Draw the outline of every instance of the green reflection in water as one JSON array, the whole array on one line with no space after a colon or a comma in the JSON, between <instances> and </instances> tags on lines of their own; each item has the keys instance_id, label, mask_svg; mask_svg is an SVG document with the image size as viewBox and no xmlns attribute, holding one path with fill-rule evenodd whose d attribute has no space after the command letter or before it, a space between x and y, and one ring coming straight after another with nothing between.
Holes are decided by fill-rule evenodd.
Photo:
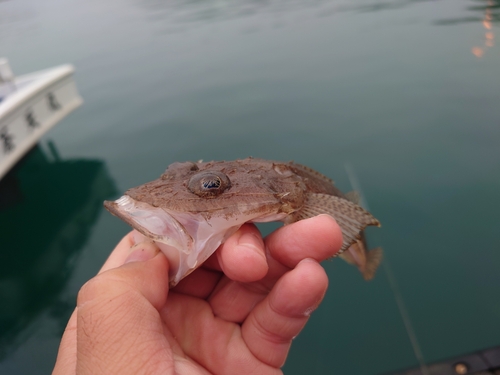
<instances>
[{"instance_id":1,"label":"green reflection in water","mask_svg":"<svg viewBox=\"0 0 500 375\"><path fill-rule=\"evenodd\" d=\"M41 312L47 309L63 329L74 306L73 300L69 303L58 298L59 294L64 287L73 269L80 251L86 242L93 225L102 209L102 201L115 193L116 190L103 162L98 160L60 160L53 151L53 161L38 145L2 180L1 187L0 227L2 232L0 258L0 299L2 307L0 311L0 359L19 345L27 335L23 331Z\"/></svg>"}]
</instances>

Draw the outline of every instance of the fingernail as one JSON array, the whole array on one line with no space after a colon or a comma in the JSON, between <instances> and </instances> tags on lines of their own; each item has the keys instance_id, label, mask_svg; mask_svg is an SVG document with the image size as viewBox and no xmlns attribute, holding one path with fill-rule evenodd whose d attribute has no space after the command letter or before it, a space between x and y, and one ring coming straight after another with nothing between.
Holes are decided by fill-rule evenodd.
<instances>
[{"instance_id":1,"label":"fingernail","mask_svg":"<svg viewBox=\"0 0 500 375\"><path fill-rule=\"evenodd\" d=\"M134 244L135 245L139 243L144 242L146 239L146 237L141 233L136 230L133 230L132 233L132 237Z\"/></svg>"},{"instance_id":2,"label":"fingernail","mask_svg":"<svg viewBox=\"0 0 500 375\"><path fill-rule=\"evenodd\" d=\"M316 216L317 217L326 217L331 220L335 222L336 223L337 223L336 219L332 216L328 214L321 214Z\"/></svg>"},{"instance_id":3,"label":"fingernail","mask_svg":"<svg viewBox=\"0 0 500 375\"><path fill-rule=\"evenodd\" d=\"M149 260L153 258L157 255L160 250L155 246L151 246L151 244L145 243L140 243L131 248L131 252L126 259L124 263L125 264L133 262L140 262Z\"/></svg>"},{"instance_id":4,"label":"fingernail","mask_svg":"<svg viewBox=\"0 0 500 375\"><path fill-rule=\"evenodd\" d=\"M262 248L262 243L259 237L252 233L244 233L238 240L238 246L243 246L247 248L251 249L259 253L263 253L259 250Z\"/></svg>"},{"instance_id":5,"label":"fingernail","mask_svg":"<svg viewBox=\"0 0 500 375\"><path fill-rule=\"evenodd\" d=\"M318 264L319 262L316 260L312 258L306 258L302 259L299 263L299 264L302 263L314 263Z\"/></svg>"}]
</instances>

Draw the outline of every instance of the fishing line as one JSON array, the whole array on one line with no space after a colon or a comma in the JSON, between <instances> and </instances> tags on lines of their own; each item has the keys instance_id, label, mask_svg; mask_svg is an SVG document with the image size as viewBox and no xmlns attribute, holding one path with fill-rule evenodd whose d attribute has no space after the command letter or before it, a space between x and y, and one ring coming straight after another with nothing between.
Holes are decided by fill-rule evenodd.
<instances>
[{"instance_id":1,"label":"fishing line","mask_svg":"<svg viewBox=\"0 0 500 375\"><path fill-rule=\"evenodd\" d=\"M398 284L387 259L387 254L384 254L384 258L382 262L382 266L389 282L390 287L396 301L400 315L402 319L408 336L415 356L419 364L422 375L431 375L426 364L412 324L411 319L401 294ZM345 163L344 167L345 167L349 180L353 190L359 193L360 199L360 205L369 212L368 205L362 192L361 187L353 168L350 164Z\"/></svg>"}]
</instances>

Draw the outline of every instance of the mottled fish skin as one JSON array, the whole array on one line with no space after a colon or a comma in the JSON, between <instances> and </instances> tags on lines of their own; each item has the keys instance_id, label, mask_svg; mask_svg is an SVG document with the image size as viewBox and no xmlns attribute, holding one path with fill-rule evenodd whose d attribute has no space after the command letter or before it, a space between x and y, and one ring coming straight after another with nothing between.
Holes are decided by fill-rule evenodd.
<instances>
[{"instance_id":1,"label":"mottled fish skin","mask_svg":"<svg viewBox=\"0 0 500 375\"><path fill-rule=\"evenodd\" d=\"M328 214L335 218L342 230L343 244L339 254L344 252L352 245L362 242L362 232L367 225L381 226L379 221L357 204L351 201L336 187L331 179L308 167L292 162L283 162L252 158L231 161L189 162L171 164L158 179L128 190L121 199L125 198L146 207L164 210L174 217L185 215L198 215L209 224L218 220L236 221L240 217L250 218L252 222L282 221L286 224L321 214ZM105 206L110 212L124 220L133 227L154 240L157 239L154 234L136 223L134 217L123 213L118 201L114 202L105 201ZM186 229L186 237L191 230ZM185 229L179 224L180 231ZM234 231L236 227L230 227Z\"/></svg>"},{"instance_id":2,"label":"mottled fish skin","mask_svg":"<svg viewBox=\"0 0 500 375\"><path fill-rule=\"evenodd\" d=\"M240 214L249 207L258 212L283 212L290 213L299 209L303 205L305 186L301 178L292 172L286 163L270 162L258 159L249 158L235 161L214 161L202 163L194 163L188 162L171 164L159 179L153 181L128 190L125 194L138 201L144 202L156 207L166 208L178 212L205 212L209 219L212 215L229 217ZM221 194L212 198L201 197L193 193L187 188L190 178L204 171L217 171L227 175L232 185Z\"/></svg>"}]
</instances>

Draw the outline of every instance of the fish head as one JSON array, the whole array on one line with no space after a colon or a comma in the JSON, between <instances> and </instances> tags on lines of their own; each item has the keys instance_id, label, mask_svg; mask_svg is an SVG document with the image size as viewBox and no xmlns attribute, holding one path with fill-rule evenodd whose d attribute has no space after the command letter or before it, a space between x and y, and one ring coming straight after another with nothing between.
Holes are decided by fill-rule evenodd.
<instances>
[{"instance_id":1,"label":"fish head","mask_svg":"<svg viewBox=\"0 0 500 375\"><path fill-rule=\"evenodd\" d=\"M106 201L105 206L109 211L155 242L170 261L171 286L175 285L205 261L217 248L223 242L246 222L261 222L282 220L288 215L302 206L305 187L301 179L289 167L287 163L268 162L264 160L250 158L229 162L172 163L158 179L128 190L122 197L115 201Z\"/></svg>"}]
</instances>

